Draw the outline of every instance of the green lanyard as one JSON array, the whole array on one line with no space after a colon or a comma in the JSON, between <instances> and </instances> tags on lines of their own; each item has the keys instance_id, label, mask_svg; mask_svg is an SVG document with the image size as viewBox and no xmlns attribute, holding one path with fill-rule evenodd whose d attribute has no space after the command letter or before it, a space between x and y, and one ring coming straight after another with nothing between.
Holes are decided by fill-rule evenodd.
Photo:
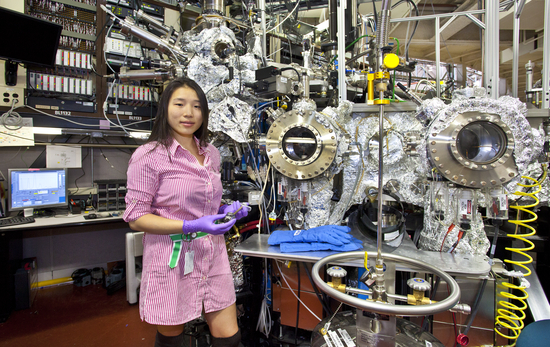
<instances>
[{"instance_id":1,"label":"green lanyard","mask_svg":"<svg viewBox=\"0 0 550 347\"><path fill-rule=\"evenodd\" d=\"M182 247L182 241L189 242L193 241L194 239L202 237L208 235L208 233L200 232L185 234L171 234L170 237L173 242L173 248L172 253L170 257L169 266L172 269L176 267L181 255Z\"/></svg>"}]
</instances>

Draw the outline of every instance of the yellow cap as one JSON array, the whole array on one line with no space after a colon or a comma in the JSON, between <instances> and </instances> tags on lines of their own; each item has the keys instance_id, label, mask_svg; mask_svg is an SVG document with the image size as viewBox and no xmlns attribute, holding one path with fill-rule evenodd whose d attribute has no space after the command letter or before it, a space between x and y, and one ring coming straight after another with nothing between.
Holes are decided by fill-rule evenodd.
<instances>
[{"instance_id":1,"label":"yellow cap","mask_svg":"<svg viewBox=\"0 0 550 347\"><path fill-rule=\"evenodd\" d=\"M385 67L389 69L393 69L397 67L399 64L399 58L396 54L390 53L388 54L386 54L383 60L383 63Z\"/></svg>"}]
</instances>

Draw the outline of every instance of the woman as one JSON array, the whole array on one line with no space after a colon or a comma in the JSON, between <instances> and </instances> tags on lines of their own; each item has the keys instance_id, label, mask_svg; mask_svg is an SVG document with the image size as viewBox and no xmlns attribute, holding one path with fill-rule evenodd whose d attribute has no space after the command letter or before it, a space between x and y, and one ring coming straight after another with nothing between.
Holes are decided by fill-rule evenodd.
<instances>
[{"instance_id":1,"label":"woman","mask_svg":"<svg viewBox=\"0 0 550 347\"><path fill-rule=\"evenodd\" d=\"M205 94L197 83L187 78L181 78L171 82L166 88L161 97L157 114L150 137L146 143L138 148L132 156L129 163L126 201L127 207L124 218L133 230L144 232L143 270L140 288L140 313L142 320L157 326L155 347L182 346L184 323L200 317L203 312L212 336L212 346L238 346L240 342L240 332L237 324L234 287L223 235L234 225L236 220L247 215L246 208L239 210L233 220L225 223L215 221L225 217L228 212L236 212L240 206L239 202L220 207L222 188L220 176L220 154L214 146L206 143L209 111Z\"/></svg>"}]
</instances>

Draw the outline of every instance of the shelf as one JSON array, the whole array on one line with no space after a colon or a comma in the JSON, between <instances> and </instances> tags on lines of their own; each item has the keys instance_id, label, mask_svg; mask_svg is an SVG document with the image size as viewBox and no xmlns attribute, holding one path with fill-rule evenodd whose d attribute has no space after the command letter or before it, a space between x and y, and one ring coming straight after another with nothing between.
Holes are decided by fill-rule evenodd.
<instances>
[{"instance_id":1,"label":"shelf","mask_svg":"<svg viewBox=\"0 0 550 347\"><path fill-rule=\"evenodd\" d=\"M96 6L94 5L90 5L75 1L71 0L55 0L55 2L61 3L63 4L72 6L84 9L89 10L96 12Z\"/></svg>"},{"instance_id":2,"label":"shelf","mask_svg":"<svg viewBox=\"0 0 550 347\"><path fill-rule=\"evenodd\" d=\"M82 39L88 40L91 41L95 41L96 39L96 37L91 35L83 34L78 33L65 30L62 30L61 35L66 36Z\"/></svg>"}]
</instances>

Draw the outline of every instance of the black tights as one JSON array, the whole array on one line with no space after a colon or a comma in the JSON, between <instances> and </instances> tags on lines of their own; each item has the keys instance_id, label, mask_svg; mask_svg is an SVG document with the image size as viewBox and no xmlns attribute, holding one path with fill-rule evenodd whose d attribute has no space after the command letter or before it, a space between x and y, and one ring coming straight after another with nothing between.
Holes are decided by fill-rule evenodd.
<instances>
[{"instance_id":1,"label":"black tights","mask_svg":"<svg viewBox=\"0 0 550 347\"><path fill-rule=\"evenodd\" d=\"M183 338L183 331L180 335L174 336L166 336L157 331L154 347L182 347L184 339Z\"/></svg>"},{"instance_id":2,"label":"black tights","mask_svg":"<svg viewBox=\"0 0 550 347\"><path fill-rule=\"evenodd\" d=\"M163 335L157 331L154 347L183 347L183 331L180 335L174 336L167 336ZM225 338L221 338L211 337L211 347L242 347L240 329L236 334L230 337Z\"/></svg>"},{"instance_id":3,"label":"black tights","mask_svg":"<svg viewBox=\"0 0 550 347\"><path fill-rule=\"evenodd\" d=\"M212 336L211 339L211 347L238 347L242 346L241 341L241 334L240 329L236 334L230 337L224 338L217 338Z\"/></svg>"}]
</instances>

